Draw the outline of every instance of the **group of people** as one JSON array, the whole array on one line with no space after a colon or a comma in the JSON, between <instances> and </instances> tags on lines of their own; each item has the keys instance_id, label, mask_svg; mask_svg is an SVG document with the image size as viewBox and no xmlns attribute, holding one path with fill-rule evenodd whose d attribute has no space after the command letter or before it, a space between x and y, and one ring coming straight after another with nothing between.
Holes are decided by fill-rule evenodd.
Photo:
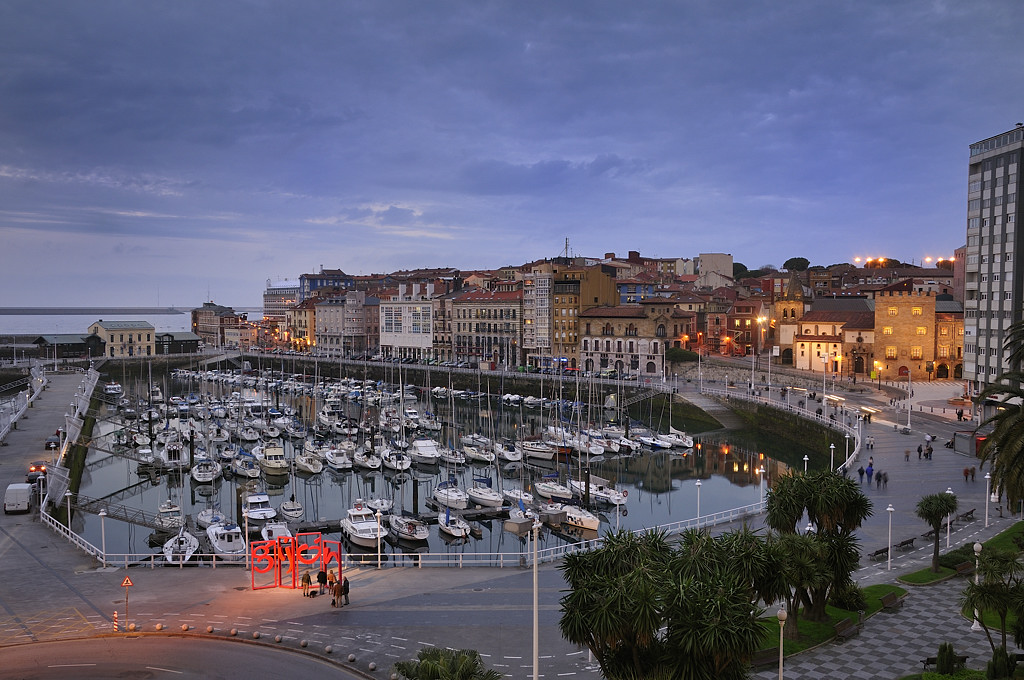
<instances>
[{"instance_id":1,"label":"group of people","mask_svg":"<svg viewBox=\"0 0 1024 680\"><path fill-rule=\"evenodd\" d=\"M860 482L862 485L866 475L869 487L874 479L877 489L887 488L888 478L888 473L874 470L874 466L873 457L870 457L866 468L863 466L859 467L858 472Z\"/></svg>"},{"instance_id":2,"label":"group of people","mask_svg":"<svg viewBox=\"0 0 1024 680\"><path fill-rule=\"evenodd\" d=\"M348 578L343 576L339 581L336 576L334 570L326 571L322 569L317 573L316 579L318 591L314 591L311 572L307 569L300 578L304 597L311 597L317 594L321 595L328 591L332 596L331 607L337 607L349 604L350 583Z\"/></svg>"}]
</instances>

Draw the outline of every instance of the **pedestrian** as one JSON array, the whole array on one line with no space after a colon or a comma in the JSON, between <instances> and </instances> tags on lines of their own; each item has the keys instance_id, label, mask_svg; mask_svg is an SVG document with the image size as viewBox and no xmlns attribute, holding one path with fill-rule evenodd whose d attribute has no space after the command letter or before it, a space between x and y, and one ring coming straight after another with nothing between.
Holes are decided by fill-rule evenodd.
<instances>
[{"instance_id":1,"label":"pedestrian","mask_svg":"<svg viewBox=\"0 0 1024 680\"><path fill-rule=\"evenodd\" d=\"M923 446L919 444L917 448L917 451L919 460L922 460Z\"/></svg>"},{"instance_id":2,"label":"pedestrian","mask_svg":"<svg viewBox=\"0 0 1024 680\"><path fill-rule=\"evenodd\" d=\"M910 449L906 449L905 452L905 461L908 462L909 462L910 456Z\"/></svg>"},{"instance_id":3,"label":"pedestrian","mask_svg":"<svg viewBox=\"0 0 1024 680\"><path fill-rule=\"evenodd\" d=\"M966 466L963 470L963 474L965 482L965 483L969 481L968 480L970 475L970 468Z\"/></svg>"},{"instance_id":4,"label":"pedestrian","mask_svg":"<svg viewBox=\"0 0 1024 680\"><path fill-rule=\"evenodd\" d=\"M327 589L329 593L333 593L334 587L336 580L335 571L334 573L334 569L328 570L327 577Z\"/></svg>"},{"instance_id":5,"label":"pedestrian","mask_svg":"<svg viewBox=\"0 0 1024 680\"><path fill-rule=\"evenodd\" d=\"M881 489L883 478L883 472L879 471L879 472L875 474L876 482L876 487L877 489Z\"/></svg>"},{"instance_id":6,"label":"pedestrian","mask_svg":"<svg viewBox=\"0 0 1024 680\"><path fill-rule=\"evenodd\" d=\"M866 472L868 487L872 483L873 471L873 467L870 462L865 471Z\"/></svg>"},{"instance_id":7,"label":"pedestrian","mask_svg":"<svg viewBox=\"0 0 1024 680\"><path fill-rule=\"evenodd\" d=\"M342 582L335 580L331 589L332 596L331 605L333 607L338 607L342 606L341 602L343 593L343 589Z\"/></svg>"},{"instance_id":8,"label":"pedestrian","mask_svg":"<svg viewBox=\"0 0 1024 680\"><path fill-rule=\"evenodd\" d=\"M321 568L317 575L317 579L319 594L324 594L325 589L327 582L327 573Z\"/></svg>"},{"instance_id":9,"label":"pedestrian","mask_svg":"<svg viewBox=\"0 0 1024 680\"><path fill-rule=\"evenodd\" d=\"M873 468L873 456L869 456L869 468Z\"/></svg>"},{"instance_id":10,"label":"pedestrian","mask_svg":"<svg viewBox=\"0 0 1024 680\"><path fill-rule=\"evenodd\" d=\"M888 475L887 472L883 472L881 473L880 473L882 477L882 486L883 488L887 488L888 479Z\"/></svg>"},{"instance_id":11,"label":"pedestrian","mask_svg":"<svg viewBox=\"0 0 1024 680\"><path fill-rule=\"evenodd\" d=\"M311 582L311 578L309 570L306 570L303 574L301 578L301 582L303 590L303 597L310 597Z\"/></svg>"},{"instance_id":12,"label":"pedestrian","mask_svg":"<svg viewBox=\"0 0 1024 680\"><path fill-rule=\"evenodd\" d=\"M929 460L933 459L932 458L933 450L931 446L932 445L928 445L925 450L926 458Z\"/></svg>"},{"instance_id":13,"label":"pedestrian","mask_svg":"<svg viewBox=\"0 0 1024 680\"><path fill-rule=\"evenodd\" d=\"M343 577L341 584L341 592L344 599L344 605L349 605L349 597L350 585L348 577Z\"/></svg>"},{"instance_id":14,"label":"pedestrian","mask_svg":"<svg viewBox=\"0 0 1024 680\"><path fill-rule=\"evenodd\" d=\"M977 467L973 466L970 469L970 473L971 481L974 482L976 481L976 468Z\"/></svg>"},{"instance_id":15,"label":"pedestrian","mask_svg":"<svg viewBox=\"0 0 1024 680\"><path fill-rule=\"evenodd\" d=\"M865 474L865 470L863 466L860 466L857 472L858 472L859 478L860 483L863 484L864 474Z\"/></svg>"}]
</instances>

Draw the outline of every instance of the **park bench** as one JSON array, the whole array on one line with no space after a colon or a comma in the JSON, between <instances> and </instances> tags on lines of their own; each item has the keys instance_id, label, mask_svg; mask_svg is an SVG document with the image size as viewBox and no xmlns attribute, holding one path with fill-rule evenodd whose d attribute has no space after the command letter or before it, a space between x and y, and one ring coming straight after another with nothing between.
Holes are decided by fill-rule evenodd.
<instances>
[{"instance_id":1,"label":"park bench","mask_svg":"<svg viewBox=\"0 0 1024 680\"><path fill-rule=\"evenodd\" d=\"M966 663L969 658L967 655L957 655L955 665L957 670L965 667ZM937 657L932 656L921 660L925 671L927 671L929 667L937 664Z\"/></svg>"},{"instance_id":2,"label":"park bench","mask_svg":"<svg viewBox=\"0 0 1024 680\"><path fill-rule=\"evenodd\" d=\"M974 563L969 561L965 561L955 566L956 574L959 576L966 576L972 574L975 570L976 567Z\"/></svg>"},{"instance_id":3,"label":"park bench","mask_svg":"<svg viewBox=\"0 0 1024 680\"><path fill-rule=\"evenodd\" d=\"M973 508L968 511L957 515L956 518L957 521L974 521L975 518L974 515L976 508Z\"/></svg>"},{"instance_id":4,"label":"park bench","mask_svg":"<svg viewBox=\"0 0 1024 680\"><path fill-rule=\"evenodd\" d=\"M889 551L888 547L876 550L869 555L871 560L878 560L887 557Z\"/></svg>"},{"instance_id":5,"label":"park bench","mask_svg":"<svg viewBox=\"0 0 1024 680\"><path fill-rule=\"evenodd\" d=\"M903 605L906 594L900 595L891 591L882 596L880 600L883 610L894 611Z\"/></svg>"},{"instance_id":6,"label":"park bench","mask_svg":"<svg viewBox=\"0 0 1024 680\"><path fill-rule=\"evenodd\" d=\"M912 537L899 542L895 545L898 550L904 550L913 548L916 537Z\"/></svg>"},{"instance_id":7,"label":"park bench","mask_svg":"<svg viewBox=\"0 0 1024 680\"><path fill-rule=\"evenodd\" d=\"M844 640L858 633L860 627L858 624L854 623L852 619L847 618L840 621L834 625L835 634L838 639Z\"/></svg>"},{"instance_id":8,"label":"park bench","mask_svg":"<svg viewBox=\"0 0 1024 680\"><path fill-rule=\"evenodd\" d=\"M932 529L927 532L921 535L921 537L927 539L931 539L935 537L936 533L937 532L933 529Z\"/></svg>"},{"instance_id":9,"label":"park bench","mask_svg":"<svg viewBox=\"0 0 1024 680\"><path fill-rule=\"evenodd\" d=\"M772 647L774 648L763 649L756 651L751 658L751 667L754 668L777 664L779 657L779 647Z\"/></svg>"}]
</instances>

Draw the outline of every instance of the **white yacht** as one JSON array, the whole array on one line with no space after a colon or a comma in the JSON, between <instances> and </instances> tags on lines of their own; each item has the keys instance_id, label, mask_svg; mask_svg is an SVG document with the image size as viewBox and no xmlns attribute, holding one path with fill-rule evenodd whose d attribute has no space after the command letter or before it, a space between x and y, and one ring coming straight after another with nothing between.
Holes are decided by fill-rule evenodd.
<instances>
[{"instance_id":1,"label":"white yacht","mask_svg":"<svg viewBox=\"0 0 1024 680\"><path fill-rule=\"evenodd\" d=\"M374 511L365 504L361 499L357 499L353 506L349 508L345 516L341 521L341 533L353 544L369 548L376 548L383 535L384 531L378 521Z\"/></svg>"}]
</instances>

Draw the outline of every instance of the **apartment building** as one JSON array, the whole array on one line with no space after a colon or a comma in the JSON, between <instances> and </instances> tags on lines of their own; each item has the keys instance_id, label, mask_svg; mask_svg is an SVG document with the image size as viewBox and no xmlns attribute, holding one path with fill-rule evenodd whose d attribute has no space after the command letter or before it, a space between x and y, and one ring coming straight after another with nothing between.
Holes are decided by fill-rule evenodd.
<instances>
[{"instance_id":1,"label":"apartment building","mask_svg":"<svg viewBox=\"0 0 1024 680\"><path fill-rule=\"evenodd\" d=\"M1022 319L1024 311L1023 278L1016 275L1024 262L1021 241L1016 238L1016 200L1023 187L1019 168L1024 145L1024 124L1018 123L1014 129L970 145L968 173L966 246L964 260L964 351L963 371L969 393L976 394L997 379L1000 374L1020 367L1008 365L1003 348L1009 326Z\"/></svg>"},{"instance_id":2,"label":"apartment building","mask_svg":"<svg viewBox=\"0 0 1024 680\"><path fill-rule=\"evenodd\" d=\"M152 356L154 354L155 330L151 323L144 321L105 321L101 319L89 326L88 335L96 336L105 341L105 355L111 358L120 357Z\"/></svg>"}]
</instances>

